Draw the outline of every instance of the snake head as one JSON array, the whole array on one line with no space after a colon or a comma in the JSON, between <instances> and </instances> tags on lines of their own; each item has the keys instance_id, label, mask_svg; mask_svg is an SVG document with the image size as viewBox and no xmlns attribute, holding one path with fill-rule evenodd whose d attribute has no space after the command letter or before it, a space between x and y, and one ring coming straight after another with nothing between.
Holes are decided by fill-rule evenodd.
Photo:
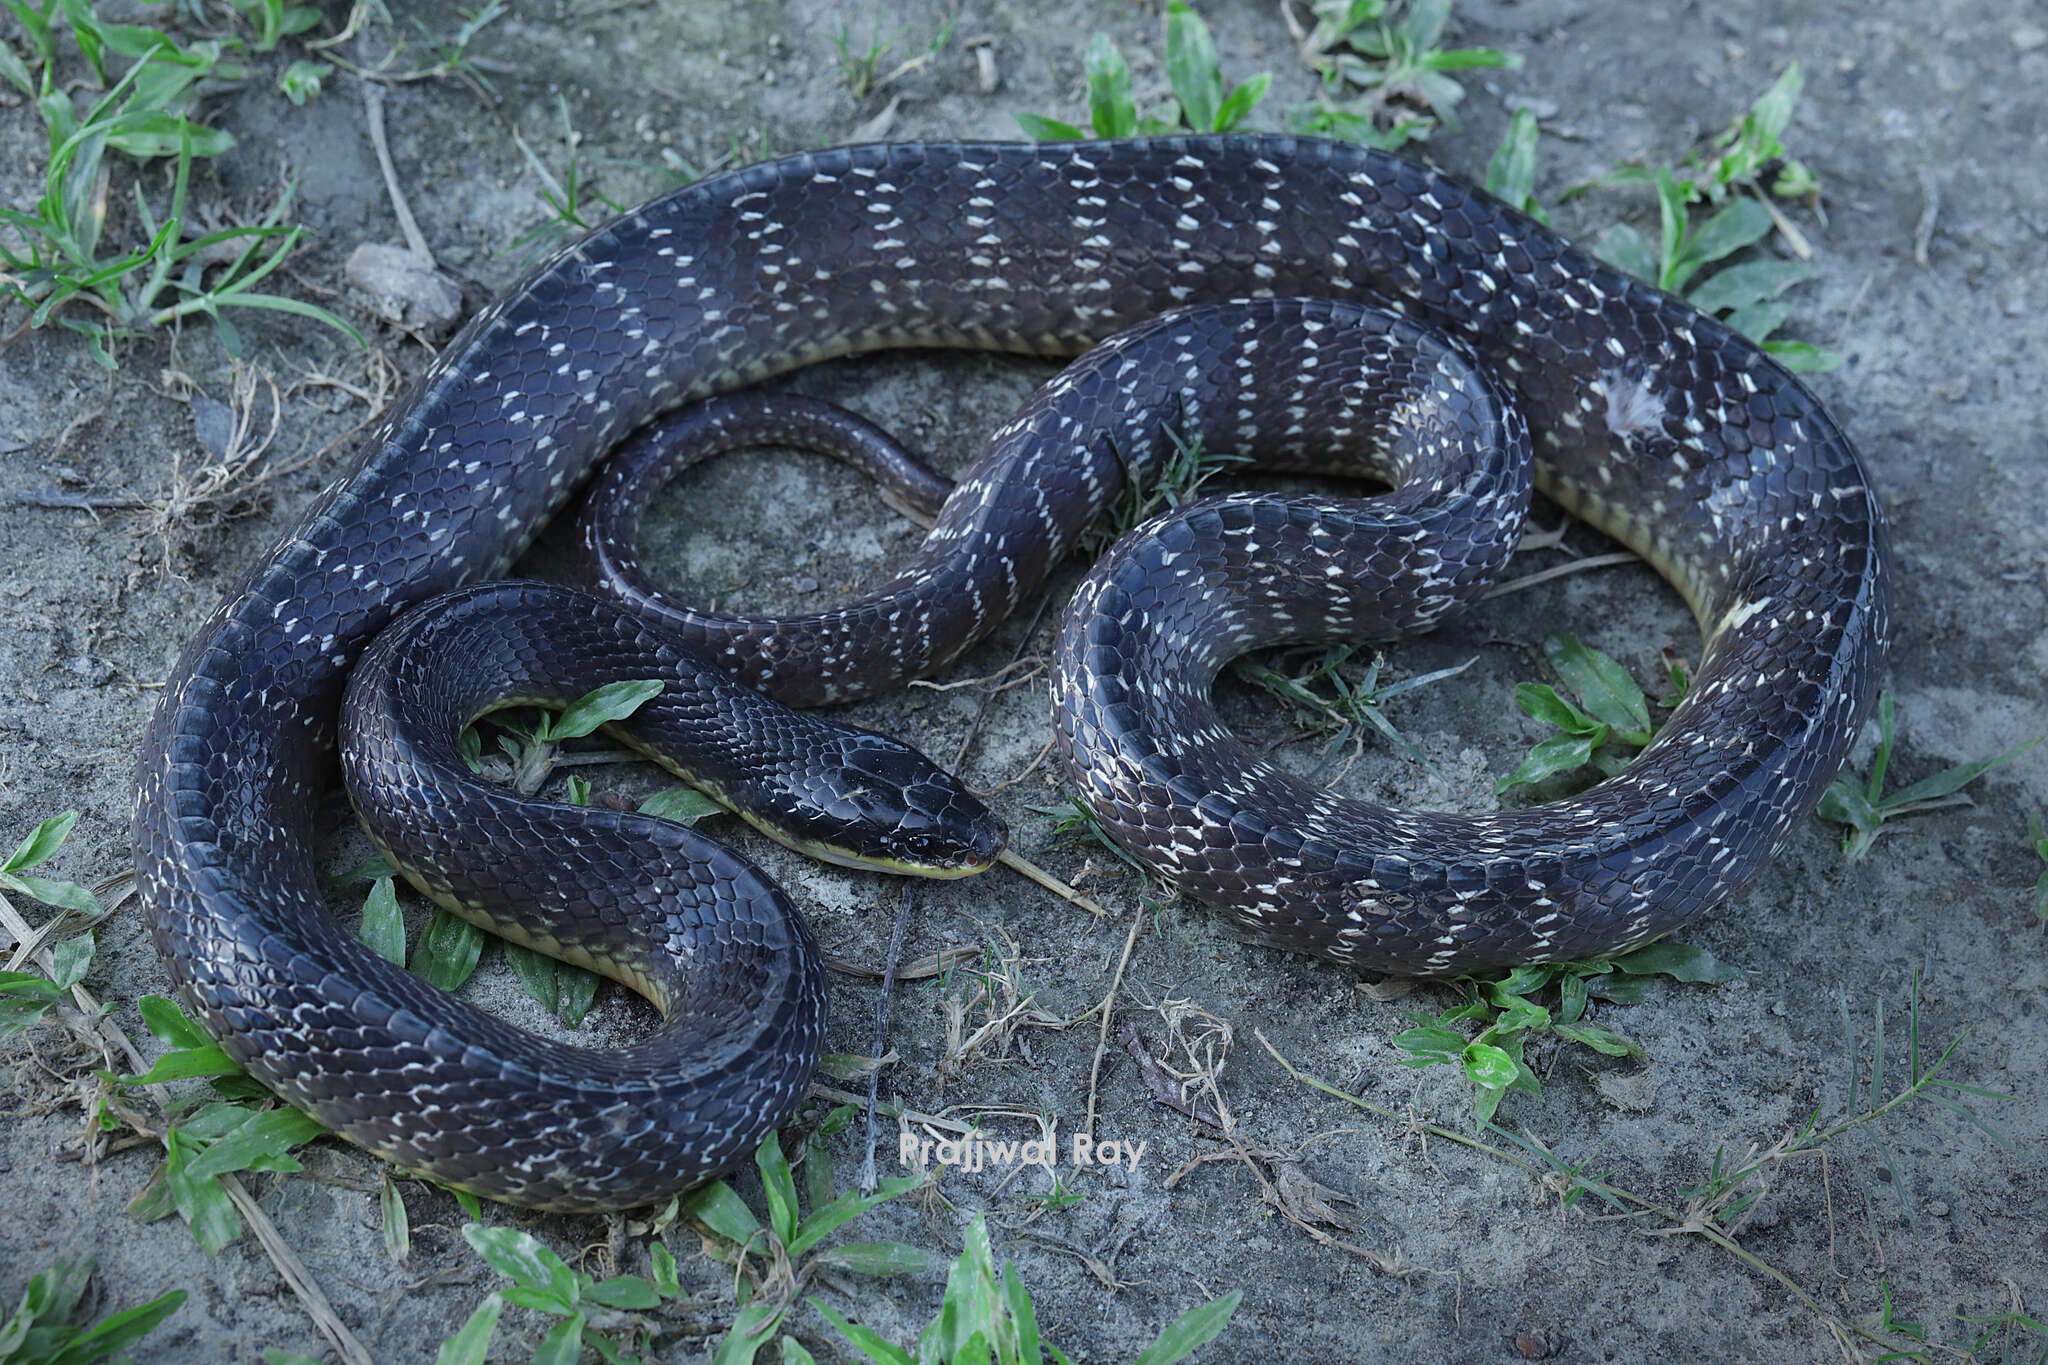
<instances>
[{"instance_id":1,"label":"snake head","mask_svg":"<svg viewBox=\"0 0 2048 1365\"><path fill-rule=\"evenodd\" d=\"M917 750L890 737L850 727L839 727L828 754L815 754L808 771L788 784L801 798L793 808L777 812L774 828L757 821L773 837L814 857L840 865L940 878L964 877L987 869L1003 851L1008 837L1005 824L958 779Z\"/></svg>"}]
</instances>

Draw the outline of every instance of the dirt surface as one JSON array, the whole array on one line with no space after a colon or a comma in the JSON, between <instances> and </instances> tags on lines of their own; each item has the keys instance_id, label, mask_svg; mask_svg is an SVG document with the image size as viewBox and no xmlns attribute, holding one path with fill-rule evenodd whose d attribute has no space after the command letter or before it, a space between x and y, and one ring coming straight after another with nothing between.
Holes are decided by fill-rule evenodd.
<instances>
[{"instance_id":1,"label":"dirt surface","mask_svg":"<svg viewBox=\"0 0 2048 1365\"><path fill-rule=\"evenodd\" d=\"M1280 1189L1332 1207L1320 1241L1278 1215L1249 1167L1211 1129L1154 1101L1136 1062L1115 1046L1100 1060L1095 1135L1145 1145L1131 1169L1059 1171L1072 1206L1042 1211L1043 1170L963 1172L863 1218L853 1235L904 1240L951 1258L979 1209L1031 1289L1047 1336L1082 1361L1131 1359L1167 1320L1233 1288L1245 1298L1210 1359L1867 1359L1876 1345L1836 1339L1819 1311L1875 1327L1883 1298L1935 1340L1968 1343L1980 1317L2048 1307L2044 953L2025 812L2048 805L2048 748L1973 787L1974 803L1901 822L1861 864L1844 865L1835 830L1811 823L1766 874L1685 935L1744 972L1719 989L1665 985L1593 1016L1644 1045L1643 1061L1538 1043L1542 1098L1510 1097L1501 1126L1666 1208L1680 1209L1717 1160L1866 1106L1875 1013L1886 1020L1886 1094L1902 1084L1908 995L1919 978L1925 1051L1970 1031L1951 1074L2011 1099L1973 1100L2003 1143L1927 1104L1909 1106L1777 1169L1734 1254L1651 1214L1625 1220L1498 1159L1369 1115L1291 1080L1263 1046L1381 1106L1469 1132L1468 1090L1457 1075L1396 1064L1406 1011L1456 1003L1443 987L1380 1004L1332 965L1242 944L1196 906L1143 915L1114 1013L1168 1063L1208 1041L1238 1138ZM1521 70L1471 73L1464 128L1419 150L1450 170L1479 174L1516 100L1541 113L1540 196L1637 154L1671 157L1733 116L1795 57L1810 75L1789 141L1825 184L1826 221L1793 208L1820 267L1789 328L1848 357L1813 385L1861 447L1895 525L1900 782L2048 728L2048 511L2043 450L2048 50L2032 3L1601 5L1579 0L1465 3L1455 36L1523 54ZM56 484L154 501L206 460L189 394L231 399L227 362L209 329L127 347L111 378L67 332L25 336L0 363L1 555L0 838L68 807L84 816L57 870L85 881L124 867L135 747L175 652L236 574L342 465L365 404L313 376L371 387L364 360L318 327L245 322L250 362L290 388L265 481L160 527L142 513L33 509L15 498ZM1013 136L1012 110L1081 118L1081 46L1099 24L1131 55L1141 97L1164 93L1157 14L1138 6L969 0L937 58L860 102L838 81L834 29L874 13L804 0L718 5L526 6L477 39L496 100L449 79L389 91L391 150L425 236L474 309L519 270L506 248L545 215L514 130L560 175L563 100L600 189L622 202L662 188L664 152L694 164L846 141L894 103L890 137ZM0 1047L0 1302L59 1253L96 1256L107 1307L184 1287L189 1302L138 1354L159 1362L261 1359L265 1346L334 1358L264 1252L247 1238L209 1260L176 1218L145 1226L123 1211L158 1163L147 1147L80 1164L79 1059L58 1029ZM1127 880L1086 879L1119 918L1099 923L1005 873L921 891L904 955L991 944L1048 1020L950 1067L944 1006L969 980L908 983L897 999L884 1097L960 1120L1013 1140L1055 1117L1063 1146L1085 1123L1098 1021L1137 903ZM1399 700L1390 712L1444 776L1374 744L1340 785L1375 800L1478 809L1538 734L1511 703L1545 631L1570 628L1651 680L1663 647L1694 655L1699 637L1676 596L1641 567L1567 578L1485 607L1389 657L1394 678L1478 657L1468 673ZM851 474L809 456L728 459L667 496L649 546L699 594L753 607L819 606L886 571L916 535ZM377 1360L424 1360L498 1281L463 1242L453 1199L410 1181L411 1261L384 1255L373 1161L331 1141L308 1149L309 1177L251 1176L257 1199ZM302 110L273 93L274 72L217 103L241 144L206 173L205 194L245 212L293 175L312 238L283 287L348 311L406 377L429 356L342 291L342 262L358 242L399 240L349 78ZM828 365L794 386L854 403L954 470L1047 369L1019 361L950 354ZM854 713L948 758L988 703L962 770L982 786L1019 779L1047 737L1043 674L1014 689L910 690ZM879 966L890 938L895 884L816 867L733 831L795 893L830 952ZM1275 73L1261 127L1314 89L1274 5L1207 4L1227 74ZM168 987L132 902L103 928L88 985L145 1044L133 1000ZM937 1310L941 1276L882 1282L830 1276L810 1289L900 1343ZM600 1221L489 1210L591 1270L646 1271L645 1240ZM671 1339L659 1359L702 1359L732 1317L730 1277L672 1231L699 1335ZM1088 863L1028 811L1060 795L1036 772L997 798L1023 851L1071 877ZM42 134L20 102L0 114L0 191L24 202ZM876 985L837 977L830 1050L869 1051ZM1031 635L1012 622L952 672L967 681L1046 649L1055 612ZM1566 230L1654 220L1644 199L1608 191L1564 206ZM921 50L944 16L937 3L884 6L893 62ZM1250 735L1288 737L1272 702L1231 684L1225 710ZM469 992L538 1024L494 951ZM648 1014L607 990L584 1035L628 1036ZM508 1310L493 1359L526 1359L544 1320ZM847 1348L807 1306L790 1326L824 1360ZM330 866L363 852L337 805ZM653 778L604 768L599 785L641 795ZM970 41L985 42L1001 84L985 94ZM834 1141L842 1173L859 1162L858 1128Z\"/></svg>"}]
</instances>

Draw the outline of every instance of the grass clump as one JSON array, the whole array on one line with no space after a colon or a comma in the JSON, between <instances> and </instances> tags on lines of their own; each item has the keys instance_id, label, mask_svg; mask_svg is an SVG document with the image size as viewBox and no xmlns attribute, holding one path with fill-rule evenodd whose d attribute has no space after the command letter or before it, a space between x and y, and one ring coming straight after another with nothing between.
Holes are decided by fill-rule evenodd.
<instances>
[{"instance_id":1,"label":"grass clump","mask_svg":"<svg viewBox=\"0 0 2048 1365\"><path fill-rule=\"evenodd\" d=\"M1960 790L1996 768L2006 765L2041 744L2048 735L2038 735L2018 742L1992 757L1956 765L1902 788L1888 792L1883 787L1896 736L1896 705L1889 691L1880 694L1877 715L1879 738L1869 775L1864 778L1844 768L1823 795L1816 813L1820 819L1847 827L1842 848L1847 861L1857 861L1867 854L1892 818L1970 802ZM2035 887L2034 905L2037 915L2048 911L2048 873ZM2048 860L2048 839L2043 838L2038 816L2031 827L2042 857Z\"/></svg>"},{"instance_id":2,"label":"grass clump","mask_svg":"<svg viewBox=\"0 0 2048 1365\"><path fill-rule=\"evenodd\" d=\"M1069 1356L1041 1338L1032 1301L1013 1263L994 1260L984 1216L978 1214L965 1230L963 1252L951 1267L939 1314L920 1333L914 1352L891 1344L870 1329L851 1322L815 1297L810 1303L873 1365L990 1365L1044 1365L1049 1357L1057 1365L1071 1365ZM1243 1295L1234 1291L1195 1308L1166 1327L1135 1360L1135 1365L1174 1365L1223 1333ZM811 1361L808 1351L792 1358L785 1344L785 1360Z\"/></svg>"},{"instance_id":3,"label":"grass clump","mask_svg":"<svg viewBox=\"0 0 2048 1365\"><path fill-rule=\"evenodd\" d=\"M1486 68L1519 68L1522 57L1491 48L1446 48L1440 45L1453 8L1449 0L1313 0L1314 28L1300 35L1303 57L1322 78L1323 91L1316 103L1293 110L1288 121L1293 132L1341 138L1390 151L1427 138L1438 124L1458 132L1457 107L1466 93L1455 72Z\"/></svg>"},{"instance_id":4,"label":"grass clump","mask_svg":"<svg viewBox=\"0 0 2048 1365\"><path fill-rule=\"evenodd\" d=\"M304 228L284 223L293 195L288 187L259 222L201 231L190 194L194 161L219 155L233 145L232 135L199 122L195 110L206 92L245 80L248 70L229 55L240 40L209 39L182 46L157 28L106 22L83 0L34 7L26 0L3 0L29 39L29 61L0 43L0 75L30 100L47 135L42 194L29 210L0 209L0 295L27 311L13 335L53 323L83 334L97 362L114 369L118 342L198 315L212 319L229 354L240 355L240 337L227 312L253 308L297 315L331 326L361 345L362 337L325 308L256 288L282 265L299 241ZM110 151L137 162L170 161L169 191L153 201L138 178L131 186L135 240L124 246L108 242L108 227L119 215ZM80 110L59 74L59 36L67 31L103 91ZM110 66L129 63L109 85Z\"/></svg>"},{"instance_id":5,"label":"grass clump","mask_svg":"<svg viewBox=\"0 0 2048 1365\"><path fill-rule=\"evenodd\" d=\"M181 1307L186 1295L184 1290L169 1291L148 1302L85 1325L76 1321L95 1268L91 1258L62 1258L31 1278L14 1313L0 1322L0 1365L92 1365L104 1361L129 1361L123 1351L148 1335Z\"/></svg>"},{"instance_id":6,"label":"grass clump","mask_svg":"<svg viewBox=\"0 0 2048 1365\"><path fill-rule=\"evenodd\" d=\"M1236 129L1263 97L1270 83L1270 73L1260 73L1234 86L1224 80L1211 33L1201 17L1180 0L1170 0L1166 15L1167 68L1173 95L1142 116L1133 99L1129 69L1123 55L1107 34L1096 33L1084 55L1092 134L1104 138L1159 135L1180 132L1228 132ZM1036 114L1015 114L1014 118L1027 136L1040 141L1086 138L1091 133L1073 124Z\"/></svg>"},{"instance_id":7,"label":"grass clump","mask_svg":"<svg viewBox=\"0 0 2048 1365\"><path fill-rule=\"evenodd\" d=\"M1540 1096L1541 1084L1525 1058L1529 1042L1546 1035L1610 1056L1644 1056L1641 1046L1617 1031L1587 1019L1588 1006L1596 999L1618 1004L1637 1004L1644 996L1648 978L1658 975L1693 984L1720 984L1740 975L1704 949L1674 944L1655 944L1615 958L1521 966L1495 978L1460 978L1453 984L1465 996L1464 1003L1433 1015L1409 1011L1411 1028L1394 1038L1403 1065L1418 1068L1449 1066L1461 1070L1472 1086L1475 1127L1487 1126L1510 1090ZM1480 1031L1468 1038L1463 1026L1477 1022Z\"/></svg>"}]
</instances>

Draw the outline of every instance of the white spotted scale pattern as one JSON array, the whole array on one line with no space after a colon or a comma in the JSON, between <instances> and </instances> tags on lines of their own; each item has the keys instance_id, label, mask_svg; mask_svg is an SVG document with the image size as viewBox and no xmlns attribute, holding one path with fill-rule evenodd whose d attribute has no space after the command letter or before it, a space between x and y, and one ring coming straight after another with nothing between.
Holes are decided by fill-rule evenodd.
<instances>
[{"instance_id":1,"label":"white spotted scale pattern","mask_svg":"<svg viewBox=\"0 0 2048 1365\"><path fill-rule=\"evenodd\" d=\"M187 1004L249 1071L347 1136L427 1174L516 1202L563 1208L619 1207L661 1198L743 1155L802 1095L799 1055L822 1027L822 1004L791 991L747 1014L752 1046L708 1045L682 1027L622 1055L545 1043L488 1020L370 954L331 923L312 863L312 794L325 781L343 670L392 614L439 591L502 572L611 445L658 412L830 356L931 343L1068 355L1180 305L1292 296L1384 305L1441 332L1516 400L1535 448L1535 485L1653 559L1684 590L1710 637L1695 691L1629 773L1566 805L1466 822L1349 807L1211 768L1230 747L1199 701L1214 654L1261 638L1253 624L1215 638L1182 596L1185 557L1280 554L1341 569L1322 518L1229 501L1189 510L1147 550L1130 541L1090 578L1094 618L1154 674L1075 673L1062 683L1061 732L1104 741L1112 775L1079 778L1092 803L1150 835L1153 794L1199 817L1143 854L1274 941L1367 966L1423 971L1627 946L1697 913L1749 874L1816 800L1868 711L1886 642L1882 519L1849 443L1800 383L1727 328L1569 248L1549 231L1434 170L1356 147L1276 136L1033 146L904 144L798 155L704 180L621 216L538 269L472 321L389 418L361 459L230 592L173 672L142 750L135 816L138 879L155 939ZM863 696L939 666L1028 594L1124 475L1096 441L1066 483L1026 462L1023 479L968 476L945 507L930 550L855 630L739 644L705 633L786 701ZM1333 399L1212 356L1199 380L1217 395L1203 417L1272 456L1323 444ZM1385 570L1414 612L1392 624L1341 609L1344 630L1427 624L1465 589L1463 558L1497 558L1509 544L1437 543L1421 536L1422 568ZM1290 634L1330 629L1329 599L1358 605L1362 594L1242 559L1242 572ZM744 888L712 876L701 952L766 933ZM1055 405L1089 383L1176 387L1171 355L1118 376L1115 352L1028 419L1058 429ZM1417 400L1386 456L1404 477L1444 484L1421 457L1439 400ZM1467 489L1452 499L1515 505L1514 495Z\"/></svg>"}]
</instances>

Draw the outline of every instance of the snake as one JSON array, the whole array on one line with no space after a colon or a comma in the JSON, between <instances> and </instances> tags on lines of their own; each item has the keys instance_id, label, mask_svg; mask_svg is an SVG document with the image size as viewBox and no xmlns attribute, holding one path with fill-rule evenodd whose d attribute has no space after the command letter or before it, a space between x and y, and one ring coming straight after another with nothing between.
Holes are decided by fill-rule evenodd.
<instances>
[{"instance_id":1,"label":"snake","mask_svg":"<svg viewBox=\"0 0 2048 1365\"><path fill-rule=\"evenodd\" d=\"M855 700L944 667L1027 596L1159 453L1161 418L1129 418L1122 392L1148 389L1197 432L1312 468L1319 444L1363 447L1353 467L1515 514L1527 491L1474 483L1437 439L1451 425L1527 437L1533 487L1650 561L1693 608L1705 645L1689 690L1648 747L1619 777L1551 805L1479 815L1393 812L1331 796L1240 750L1203 695L1223 655L1274 640L1425 625L1471 595L1481 560L1497 562L1513 531L1453 530L1398 485L1378 512L1223 494L1132 532L1088 573L1059 637L1054 732L1078 796L1137 857L1268 941L1366 968L1427 974L1627 948L1686 923L1753 875L1813 807L1865 720L1886 652L1888 596L1884 518L1850 441L1803 383L1730 327L1572 247L1546 226L1438 169L1361 146L1274 134L1037 144L901 143L801 153L705 178L623 214L547 259L471 319L366 442L360 456L233 585L172 671L141 748L133 826L138 884L153 938L184 1003L231 1057L294 1105L399 1165L501 1199L548 1208L616 1208L664 1198L740 1156L797 1105L823 1022L804 932L785 912L732 916L737 854L669 879L721 882L689 923L667 925L683 978L622 948L613 966L675 1010L661 1034L617 1052L535 1038L427 985L366 949L330 915L313 853L348 671L382 629L429 598L498 578L620 439L659 415L833 357L914 345L1071 357L1113 337L1107 358L1056 378L1005 431L955 487L918 556L856 609L801 617L771 639L759 622L678 611L678 640L784 703ZM1414 329L1486 374L1518 415L1503 418L1432 360L1382 402L1343 380L1322 397L1219 346L1226 332L1306 369L1374 350L1377 332ZM439 818L496 853L518 832L461 786ZM700 1026L690 1004L732 978L732 1009ZM1106 415L1118 440L1082 432L1067 403ZM758 952L734 968L701 935ZM1392 434L1350 429L1374 408Z\"/></svg>"}]
</instances>

